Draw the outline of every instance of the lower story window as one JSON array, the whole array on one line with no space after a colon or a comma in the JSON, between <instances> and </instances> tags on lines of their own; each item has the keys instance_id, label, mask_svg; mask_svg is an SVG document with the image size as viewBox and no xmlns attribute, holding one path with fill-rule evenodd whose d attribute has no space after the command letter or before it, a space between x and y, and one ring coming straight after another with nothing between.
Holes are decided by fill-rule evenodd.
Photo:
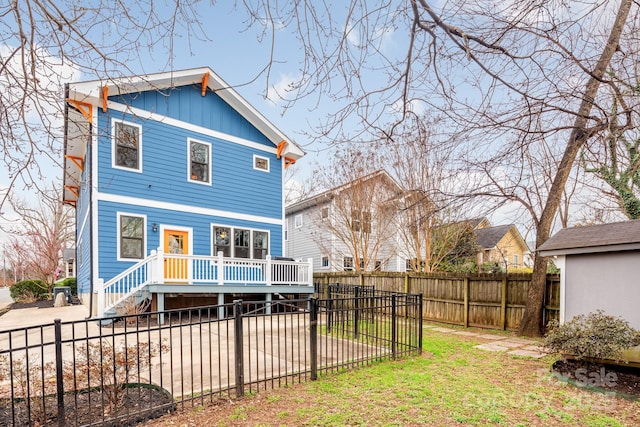
<instances>
[{"instance_id":1,"label":"lower story window","mask_svg":"<svg viewBox=\"0 0 640 427\"><path fill-rule=\"evenodd\" d=\"M220 251L226 257L261 259L265 259L269 252L270 243L268 231L212 225L212 255L217 255Z\"/></svg>"},{"instance_id":2,"label":"lower story window","mask_svg":"<svg viewBox=\"0 0 640 427\"><path fill-rule=\"evenodd\" d=\"M344 257L343 260L343 266L344 270L353 270L354 268L353 257Z\"/></svg>"},{"instance_id":3,"label":"lower story window","mask_svg":"<svg viewBox=\"0 0 640 427\"><path fill-rule=\"evenodd\" d=\"M144 217L139 216L119 215L119 258L128 259L140 259L144 258Z\"/></svg>"}]
</instances>

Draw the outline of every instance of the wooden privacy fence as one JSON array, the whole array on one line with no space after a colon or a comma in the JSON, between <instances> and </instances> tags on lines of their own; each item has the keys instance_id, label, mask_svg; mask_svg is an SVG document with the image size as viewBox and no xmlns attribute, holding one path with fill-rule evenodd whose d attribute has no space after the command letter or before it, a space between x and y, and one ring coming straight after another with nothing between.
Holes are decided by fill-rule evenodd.
<instances>
[{"instance_id":1,"label":"wooden privacy fence","mask_svg":"<svg viewBox=\"0 0 640 427\"><path fill-rule=\"evenodd\" d=\"M368 272L361 273L345 272L335 273L314 273L314 282L319 285L318 289L322 291L331 283L373 286L376 291L382 291L423 294L423 319L427 320L459 325L493 329L517 330L523 315L532 274L484 274L468 275L435 273L424 273ZM560 275L547 275L543 316L545 324L559 317Z\"/></svg>"}]
</instances>

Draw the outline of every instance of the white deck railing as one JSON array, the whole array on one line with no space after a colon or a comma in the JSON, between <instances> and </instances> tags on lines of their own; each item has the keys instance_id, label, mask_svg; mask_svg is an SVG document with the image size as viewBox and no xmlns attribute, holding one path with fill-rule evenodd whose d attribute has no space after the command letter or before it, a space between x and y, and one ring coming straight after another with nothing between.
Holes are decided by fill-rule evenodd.
<instances>
[{"instance_id":1,"label":"white deck railing","mask_svg":"<svg viewBox=\"0 0 640 427\"><path fill-rule=\"evenodd\" d=\"M225 258L220 251L217 256L209 256L166 254L160 250L151 252L150 256L129 268L104 284L99 281L96 287L98 295L98 314L101 318L107 310L112 309L129 297L142 290L150 284L209 284L214 286L235 285L256 285L269 286L273 285L306 286L313 287L313 275L312 258L305 262L280 260L273 260L269 255L264 259ZM211 293L217 293L222 290L212 288Z\"/></svg>"}]
</instances>

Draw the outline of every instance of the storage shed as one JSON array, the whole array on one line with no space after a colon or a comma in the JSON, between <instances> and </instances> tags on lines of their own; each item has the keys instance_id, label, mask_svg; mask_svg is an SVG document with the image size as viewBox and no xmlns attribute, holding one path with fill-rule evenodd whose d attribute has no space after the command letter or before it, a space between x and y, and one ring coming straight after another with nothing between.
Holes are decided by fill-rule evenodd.
<instances>
[{"instance_id":1,"label":"storage shed","mask_svg":"<svg viewBox=\"0 0 640 427\"><path fill-rule=\"evenodd\" d=\"M639 282L640 262L640 219L607 224L567 228L560 231L537 249L538 254L545 257L554 256L556 264L561 270L560 305L560 322L568 321L577 315L601 310L608 314L621 317L628 321L633 328L640 329L640 286Z\"/></svg>"}]
</instances>

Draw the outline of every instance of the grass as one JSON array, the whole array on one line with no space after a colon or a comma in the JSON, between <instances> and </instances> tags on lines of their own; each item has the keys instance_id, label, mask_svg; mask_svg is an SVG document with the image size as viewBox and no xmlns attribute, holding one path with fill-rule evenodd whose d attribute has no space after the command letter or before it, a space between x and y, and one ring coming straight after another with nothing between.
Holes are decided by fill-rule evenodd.
<instances>
[{"instance_id":1,"label":"grass","mask_svg":"<svg viewBox=\"0 0 640 427\"><path fill-rule=\"evenodd\" d=\"M575 388L552 378L549 368L554 359L549 357L538 360L485 351L474 348L478 342L471 338L424 329L424 355L402 360L381 362L358 370L322 376L319 380L238 400L232 400L224 405L216 405L199 412L188 411L151 422L150 425L196 425L206 421L208 425L230 426L235 425L294 426L378 425L391 426L418 425L449 426L581 426L604 427L640 425L640 404Z\"/></svg>"}]
</instances>

